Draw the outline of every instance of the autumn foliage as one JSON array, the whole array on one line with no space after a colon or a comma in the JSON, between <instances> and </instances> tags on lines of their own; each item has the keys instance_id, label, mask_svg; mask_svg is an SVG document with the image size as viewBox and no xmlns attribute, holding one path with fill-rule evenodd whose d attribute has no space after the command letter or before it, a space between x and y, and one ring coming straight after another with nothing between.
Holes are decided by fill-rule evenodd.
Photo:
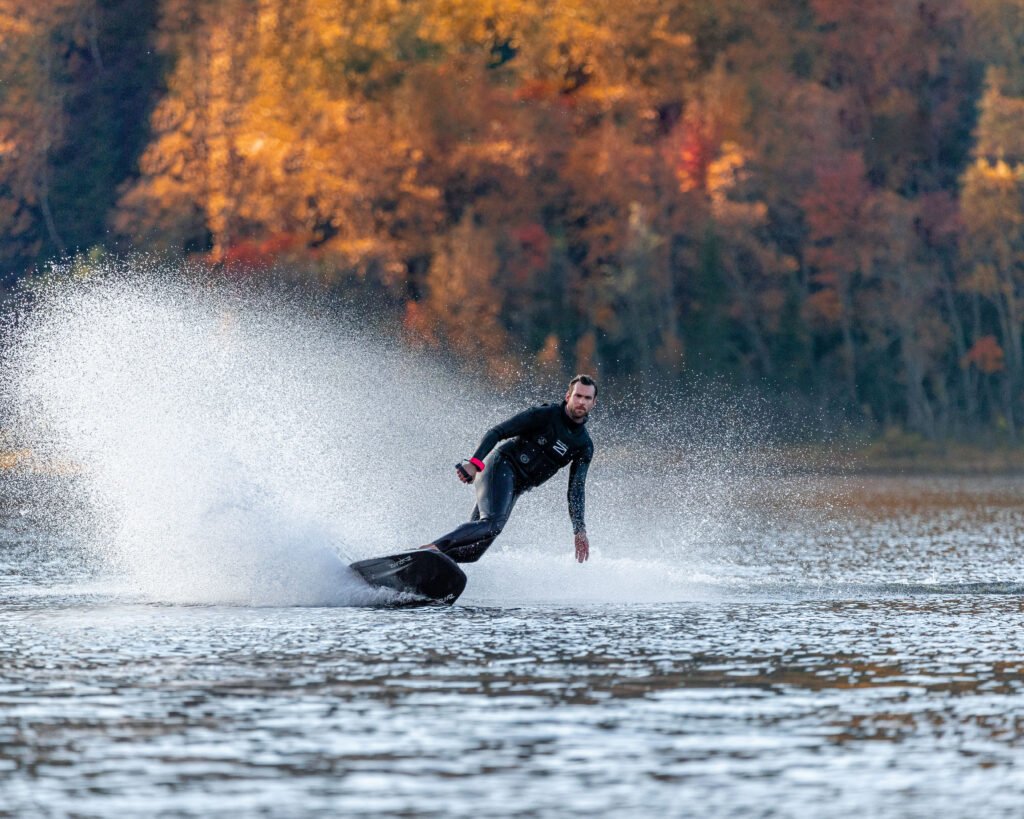
<instances>
[{"instance_id":1,"label":"autumn foliage","mask_svg":"<svg viewBox=\"0 0 1024 819\"><path fill-rule=\"evenodd\" d=\"M559 0L161 0L131 22L127 0L0 0L0 34L6 82L0 92L0 218L7 225L0 252L12 276L52 255L96 244L200 255L224 275L258 275L277 267L338 290L364 288L384 295L408 343L444 350L498 377L512 377L523 362L552 375L582 369L653 384L712 373L859 422L905 425L935 437L988 426L1016 432L1024 422L1024 69L1016 45L1024 36L1020 0L713 0ZM82 128L87 102L125 100L104 129L102 109Z\"/></svg>"}]
</instances>

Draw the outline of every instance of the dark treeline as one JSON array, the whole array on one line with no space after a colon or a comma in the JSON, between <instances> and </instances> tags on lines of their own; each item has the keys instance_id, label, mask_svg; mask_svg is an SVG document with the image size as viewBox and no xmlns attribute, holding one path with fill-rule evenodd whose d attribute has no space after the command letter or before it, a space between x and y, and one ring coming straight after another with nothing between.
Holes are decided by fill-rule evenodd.
<instances>
[{"instance_id":1,"label":"dark treeline","mask_svg":"<svg viewBox=\"0 0 1024 819\"><path fill-rule=\"evenodd\" d=\"M463 0L0 0L0 255L8 283L47 259L78 250L131 248L200 256L224 271L282 266L331 287L376 289L400 312L409 341L444 349L501 375L525 360L554 374L584 369L650 384L711 375L858 423L901 426L931 437L991 433L1017 438L1024 424L1024 18L1023 0Z\"/></svg>"}]
</instances>

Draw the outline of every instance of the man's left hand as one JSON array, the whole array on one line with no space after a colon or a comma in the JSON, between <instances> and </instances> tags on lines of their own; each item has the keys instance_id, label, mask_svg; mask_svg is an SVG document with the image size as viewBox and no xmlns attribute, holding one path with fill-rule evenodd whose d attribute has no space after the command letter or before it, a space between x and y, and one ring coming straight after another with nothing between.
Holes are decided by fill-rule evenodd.
<instances>
[{"instance_id":1,"label":"man's left hand","mask_svg":"<svg viewBox=\"0 0 1024 819\"><path fill-rule=\"evenodd\" d=\"M578 562L582 563L588 560L589 556L589 542L586 533L581 531L575 534L575 555Z\"/></svg>"}]
</instances>

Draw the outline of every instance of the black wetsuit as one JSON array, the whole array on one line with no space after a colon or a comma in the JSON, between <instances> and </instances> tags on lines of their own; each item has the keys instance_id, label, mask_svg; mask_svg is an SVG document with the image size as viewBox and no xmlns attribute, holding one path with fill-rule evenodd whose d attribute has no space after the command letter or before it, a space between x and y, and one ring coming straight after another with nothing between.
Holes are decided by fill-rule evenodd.
<instances>
[{"instance_id":1,"label":"black wetsuit","mask_svg":"<svg viewBox=\"0 0 1024 819\"><path fill-rule=\"evenodd\" d=\"M593 445L584 423L577 424L567 416L564 401L560 404L545 404L528 409L488 430L472 457L485 460L485 469L475 477L476 501L470 521L433 542L435 546L458 562L473 562L479 559L503 529L519 495L545 482L565 466L571 465L568 490L568 508L574 534L584 530L585 484L588 467L593 455Z\"/></svg>"}]
</instances>

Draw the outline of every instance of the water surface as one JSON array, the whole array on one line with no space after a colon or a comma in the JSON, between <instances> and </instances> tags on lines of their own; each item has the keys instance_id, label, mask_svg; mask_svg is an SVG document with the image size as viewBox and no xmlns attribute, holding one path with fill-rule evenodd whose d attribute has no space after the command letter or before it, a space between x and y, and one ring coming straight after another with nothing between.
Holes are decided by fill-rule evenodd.
<instances>
[{"instance_id":1,"label":"water surface","mask_svg":"<svg viewBox=\"0 0 1024 819\"><path fill-rule=\"evenodd\" d=\"M16 815L308 816L1018 816L1024 803L1024 626L1020 499L1024 480L951 479L825 479L801 496L807 515L767 509L730 538L693 544L684 561L659 549L596 542L592 564L572 565L569 545L553 538L548 552L518 543L514 532L470 571L466 596L452 609L407 611L335 606L168 605L143 596L34 524L31 502L5 505L0 552L0 812Z\"/></svg>"}]
</instances>

